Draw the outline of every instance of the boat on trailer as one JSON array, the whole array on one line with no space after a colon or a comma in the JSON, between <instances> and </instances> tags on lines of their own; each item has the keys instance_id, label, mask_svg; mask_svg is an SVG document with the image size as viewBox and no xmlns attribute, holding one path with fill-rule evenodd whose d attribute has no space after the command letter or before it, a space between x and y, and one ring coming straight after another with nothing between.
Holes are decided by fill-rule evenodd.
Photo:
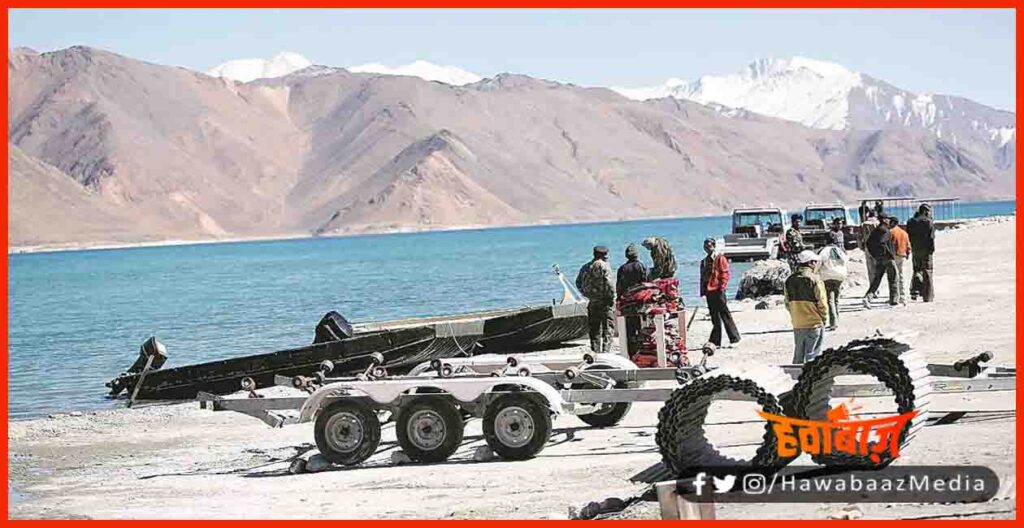
<instances>
[{"instance_id":1,"label":"boat on trailer","mask_svg":"<svg viewBox=\"0 0 1024 528\"><path fill-rule=\"evenodd\" d=\"M507 353L549 348L584 337L587 333L586 301L580 300L559 272L564 291L562 303L543 306L533 306L446 316L410 319L351 325L342 315L329 311L316 327L314 342L307 346L171 368L162 368L167 359L166 347L154 337L147 339L140 348L139 356L129 369L106 383L111 397L125 396L131 400L171 400L194 399L199 393L226 394L240 390L244 379L250 378L257 388L273 386L275 376L314 375L326 361L330 361L334 375L356 375L370 367L378 353L383 359L380 366L394 374L404 374L419 364L433 360L489 353Z\"/></svg>"}]
</instances>

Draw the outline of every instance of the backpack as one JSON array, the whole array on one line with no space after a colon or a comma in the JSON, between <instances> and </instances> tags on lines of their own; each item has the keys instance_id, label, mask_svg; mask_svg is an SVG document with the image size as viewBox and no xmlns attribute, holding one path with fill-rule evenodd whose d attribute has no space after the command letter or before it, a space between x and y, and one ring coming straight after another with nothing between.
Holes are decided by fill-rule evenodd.
<instances>
[{"instance_id":1,"label":"backpack","mask_svg":"<svg viewBox=\"0 0 1024 528\"><path fill-rule=\"evenodd\" d=\"M826 246L820 253L820 261L819 274L823 280L831 280L844 281L848 275L847 266L847 259L844 251L835 246Z\"/></svg>"}]
</instances>

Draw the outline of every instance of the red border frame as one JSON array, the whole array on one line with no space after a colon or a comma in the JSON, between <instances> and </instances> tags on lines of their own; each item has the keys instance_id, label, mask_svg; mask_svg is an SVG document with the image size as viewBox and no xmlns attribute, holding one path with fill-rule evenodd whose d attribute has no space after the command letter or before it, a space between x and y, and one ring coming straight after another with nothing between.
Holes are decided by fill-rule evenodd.
<instances>
[{"instance_id":1,"label":"red border frame","mask_svg":"<svg viewBox=\"0 0 1024 528\"><path fill-rule=\"evenodd\" d=\"M981 0L974 2L963 0L741 0L639 0L632 2L625 0L371 0L297 0L290 2L279 0L154 0L8 0L4 3L7 8L445 8L627 8L631 9L644 8L834 8L971 8L1016 8L1020 2L1013 0Z\"/></svg>"},{"instance_id":2,"label":"red border frame","mask_svg":"<svg viewBox=\"0 0 1024 528\"><path fill-rule=\"evenodd\" d=\"M277 0L5 0L3 21L0 26L4 40L8 39L9 9L14 8L329 8L640 8L961 8L1014 8L1016 23L1019 28L1023 10L1018 0L893 0L683 0L467 0L294 0L290 2ZM8 260L4 259L0 270L3 280L0 292L4 318L0 325L0 350L6 368L8 357ZM789 527L794 521L809 525L819 520L782 520L764 521L723 520L719 521L696 521L721 526L747 527L752 521L769 526ZM5 367L0 374L4 389L0 395L3 421L8 422L8 372ZM907 526L928 524L933 521L865 520L858 524ZM297 521L221 521L207 520L202 523L232 524L251 526L263 526ZM1015 43L1017 62L1016 74L1017 112L1020 102L1022 74L1020 66L1021 47L1019 39ZM994 520L962 519L957 523L1013 526L1017 520ZM415 521L419 523L499 523L507 525L523 521ZM1021 302L1014 283L1015 294L1016 326L1024 319L1020 314ZM347 523L406 524L402 521L358 520ZM8 216L5 210L2 220L4 244L8 242ZM1020 256L1021 243L1024 239L1018 228L1016 236L1016 257ZM1016 452L1016 477L1020 480L1022 455ZM179 521L146 521L147 525L170 526ZM6 206L8 198L8 186L2 184L0 193ZM69 523L73 521L31 521L48 525ZM3 500L6 520L10 522L7 495ZM6 79L2 83L2 96L8 98L8 85ZM1016 420L1017 438L1022 430L1022 422L1019 415ZM8 438L5 434L0 442L8 452ZM623 521L632 524L646 524L659 521ZM5 458L3 474L9 478L9 467ZM537 521L531 523L565 523L570 521ZM6 141L1 148L6 159L8 149ZM1021 147L1018 141L1016 156L1019 163ZM1018 164L1016 177L1019 190L1020 169ZM9 43L3 55L9 60ZM7 122L7 105L1 111ZM1021 267L1018 259L1015 268L1018 275ZM1014 505L1019 511L1020 501L1018 496ZM1016 344L1015 354L1019 357L1020 345ZM1018 392L1017 407L1023 400Z\"/></svg>"}]
</instances>

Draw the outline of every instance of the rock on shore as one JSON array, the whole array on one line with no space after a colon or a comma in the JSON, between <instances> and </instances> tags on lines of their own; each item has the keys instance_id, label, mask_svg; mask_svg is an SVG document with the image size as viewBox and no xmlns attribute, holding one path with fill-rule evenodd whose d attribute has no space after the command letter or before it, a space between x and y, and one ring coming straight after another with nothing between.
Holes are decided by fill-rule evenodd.
<instances>
[{"instance_id":1,"label":"rock on shore","mask_svg":"<svg viewBox=\"0 0 1024 528\"><path fill-rule=\"evenodd\" d=\"M786 279L790 276L789 266L785 261L770 259L758 261L742 275L736 295L736 300L742 300L748 298L757 299L776 294L783 294Z\"/></svg>"}]
</instances>

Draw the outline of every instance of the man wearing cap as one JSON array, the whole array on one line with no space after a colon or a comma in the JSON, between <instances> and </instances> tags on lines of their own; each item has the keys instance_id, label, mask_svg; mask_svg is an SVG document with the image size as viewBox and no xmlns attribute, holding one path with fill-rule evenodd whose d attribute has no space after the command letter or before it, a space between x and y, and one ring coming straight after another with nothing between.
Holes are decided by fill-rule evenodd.
<instances>
[{"instance_id":1,"label":"man wearing cap","mask_svg":"<svg viewBox=\"0 0 1024 528\"><path fill-rule=\"evenodd\" d=\"M593 251L593 259L581 268L576 279L576 284L581 293L588 299L588 326L591 349L596 353L604 353L611 352L613 316L613 308L615 296L615 287L612 277L612 273L608 258L608 249L604 246L594 246Z\"/></svg>"},{"instance_id":2,"label":"man wearing cap","mask_svg":"<svg viewBox=\"0 0 1024 528\"><path fill-rule=\"evenodd\" d=\"M647 278L648 273L645 265L638 259L638 247L630 242L625 251L626 262L618 268L616 279L616 295L621 297L631 288L644 282ZM625 327L627 350L630 357L637 351L639 344L640 321L636 313L629 312L621 314L625 317Z\"/></svg>"},{"instance_id":3,"label":"man wearing cap","mask_svg":"<svg viewBox=\"0 0 1024 528\"><path fill-rule=\"evenodd\" d=\"M818 255L809 249L797 254L795 272L787 278L785 285L785 304L790 314L794 332L795 350L793 360L793 364L801 364L819 355L823 344L824 328L828 320L828 309L826 292L824 283L814 270L814 265L819 259Z\"/></svg>"},{"instance_id":4,"label":"man wearing cap","mask_svg":"<svg viewBox=\"0 0 1024 528\"><path fill-rule=\"evenodd\" d=\"M910 287L911 300L916 300L917 295L920 294L924 302L932 302L934 296L932 279L935 230L931 215L932 211L930 204L922 204L912 219L907 222L907 231L912 251L913 276Z\"/></svg>"},{"instance_id":5,"label":"man wearing cap","mask_svg":"<svg viewBox=\"0 0 1024 528\"><path fill-rule=\"evenodd\" d=\"M642 283L647 279L647 270L645 265L639 259L638 247L631 242L625 249L626 262L618 268L616 278L616 294L620 296L632 287Z\"/></svg>"},{"instance_id":6,"label":"man wearing cap","mask_svg":"<svg viewBox=\"0 0 1024 528\"><path fill-rule=\"evenodd\" d=\"M704 242L703 247L707 255L700 263L700 295L705 297L713 327L708 341L717 347L721 346L723 324L730 342L734 345L740 342L741 338L728 308L726 292L730 274L728 260L723 254L716 252L716 239L708 237Z\"/></svg>"}]
</instances>

